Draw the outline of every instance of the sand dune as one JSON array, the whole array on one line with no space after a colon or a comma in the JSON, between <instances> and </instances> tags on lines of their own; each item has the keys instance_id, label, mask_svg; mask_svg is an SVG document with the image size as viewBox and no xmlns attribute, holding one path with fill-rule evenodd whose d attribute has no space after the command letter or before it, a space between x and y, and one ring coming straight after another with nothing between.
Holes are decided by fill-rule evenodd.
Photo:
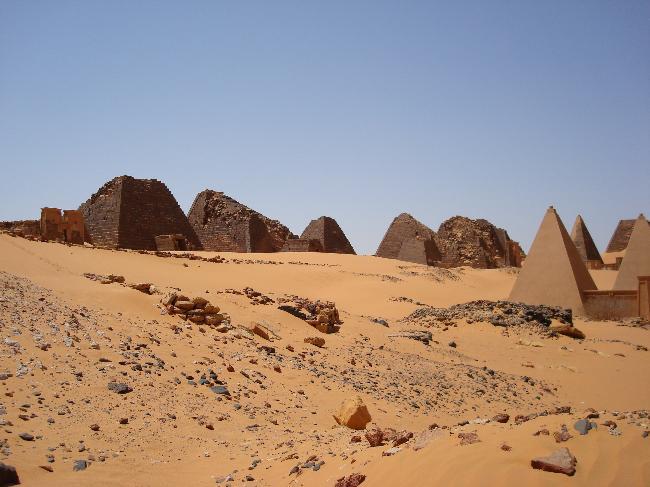
<instances>
[{"instance_id":1,"label":"sand dune","mask_svg":"<svg viewBox=\"0 0 650 487\"><path fill-rule=\"evenodd\" d=\"M339 477L355 472L367 475L364 485L648 485L650 481L650 439L641 435L650 428L646 410L650 404L649 332L644 328L576 319L574 324L588 335L585 340L543 336L529 328L504 328L485 323L457 322L428 327L400 321L423 304L442 307L478 299L506 299L517 275L514 270L439 269L376 257L311 253L221 254L229 262L219 263L29 241L0 234L1 321L0 370L13 375L2 381L4 414L1 461L16 467L23 485L197 485L215 485L216 479L232 474L234 481L222 485L334 485ZM162 293L175 288L189 297L203 296L227 313L234 328L226 334L161 313L160 294L148 295L118 284L102 284L84 277L84 273L123 275L128 283L150 282ZM391 445L369 447L368 442L350 443L356 432L337 425L331 416L345 398L360 395L373 417L369 427L392 428L420 433L437 422L436 438L415 452L411 439L393 456L381 456ZM289 295L335 302L343 322L339 332L325 335L273 304L255 304L245 295L223 292L251 287L276 301ZM529 460L565 446L579 459L574 477L531 469ZM230 397L216 395L208 387L190 384L211 370L230 391ZM589 407L599 412L598 427L582 437L572 428ZM419 328L432 333L431 345L388 335ZM254 322L263 324L278 336L270 342L240 330ZM509 423L457 424L500 414L510 414ZM541 413L570 405L571 413L543 415L516 423L515 416ZM551 435L565 424L574 438L558 445ZM458 433L476 431L481 442L460 446ZM117 394L106 387L109 382L128 383L133 392ZM612 271L593 272L598 287L614 280ZM303 342L311 335L325 338L324 349ZM291 473L292 467L304 465L312 455L318 466ZM72 471L75 460L89 461L85 471ZM604 421L616 421L618 435L611 434ZM32 433L34 441L22 440L19 433ZM546 427L550 436L532 436ZM274 346L273 354L259 346Z\"/></svg>"}]
</instances>

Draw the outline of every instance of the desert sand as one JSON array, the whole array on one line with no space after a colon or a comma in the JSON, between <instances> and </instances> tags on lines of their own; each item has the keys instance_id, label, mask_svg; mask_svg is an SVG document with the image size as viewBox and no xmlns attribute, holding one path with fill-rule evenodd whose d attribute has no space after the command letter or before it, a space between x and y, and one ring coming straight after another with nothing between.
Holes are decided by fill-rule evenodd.
<instances>
[{"instance_id":1,"label":"desert sand","mask_svg":"<svg viewBox=\"0 0 650 487\"><path fill-rule=\"evenodd\" d=\"M477 485L650 485L650 439L642 434L650 429L650 353L650 333L644 327L574 318L574 325L586 334L585 340L539 334L533 329L461 321L431 326L402 320L423 304L441 308L478 299L506 300L517 274L515 269L440 269L377 257L312 253L247 254L220 253L228 262L219 263L32 241L0 234L0 358L2 427L0 461L15 467L24 486L207 486L212 485L335 486L337 479L357 472L366 476L363 486ZM415 433L413 438L385 457L392 444L371 447L363 433L339 425L332 419L343 400L360 395L373 418L366 431L378 427ZM225 333L166 314L159 300L173 288L190 297L203 296L229 316L233 329ZM278 309L278 300L290 295L335 302L343 323L337 333L321 334L304 321ZM531 460L563 447L568 447L578 461L574 476L531 469ZM123 275L128 283L152 283L160 294L146 294L118 283L104 284L84 277L84 273ZM195 382L212 371L231 394L222 396ZM426 330L432 333L431 344L392 335L407 330ZM591 271L598 287L610 287L617 274L613 271ZM275 302L257 305L240 291L249 286ZM598 427L581 436L573 423L590 415ZM271 341L245 331L255 322L271 330ZM133 391L120 395L108 388L109 382L126 383ZM566 425L572 438L558 444L552 435ZM325 339L323 349L303 342L314 335ZM461 445L461 435L474 432L480 441ZM503 412L509 416L508 422L486 421ZM72 470L77 460L89 462L83 471ZM216 253L196 252L205 258Z\"/></svg>"}]
</instances>

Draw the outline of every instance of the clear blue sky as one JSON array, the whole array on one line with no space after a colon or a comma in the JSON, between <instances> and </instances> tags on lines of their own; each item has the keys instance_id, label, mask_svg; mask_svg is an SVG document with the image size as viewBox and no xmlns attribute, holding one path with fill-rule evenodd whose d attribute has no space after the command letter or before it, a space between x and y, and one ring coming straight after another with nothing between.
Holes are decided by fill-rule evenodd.
<instances>
[{"instance_id":1,"label":"clear blue sky","mask_svg":"<svg viewBox=\"0 0 650 487\"><path fill-rule=\"evenodd\" d=\"M336 218L359 253L373 253L392 218L404 210L435 229L446 218L458 214L491 220L528 248L547 205L554 204L570 229L577 212L581 212L602 251L619 218L632 218L650 210L650 1L642 1L377 1L275 2L203 1L36 1L2 0L0 4L0 219L36 218L42 205L74 209L109 179L122 174L163 180L187 212L196 193L206 188L223 191L300 233L310 219L326 214Z\"/></svg>"}]
</instances>

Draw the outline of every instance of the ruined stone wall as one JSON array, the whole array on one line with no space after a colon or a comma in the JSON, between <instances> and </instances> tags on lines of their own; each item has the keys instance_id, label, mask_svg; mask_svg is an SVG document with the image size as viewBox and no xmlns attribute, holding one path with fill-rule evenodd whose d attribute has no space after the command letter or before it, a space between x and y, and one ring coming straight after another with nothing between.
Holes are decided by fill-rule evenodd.
<instances>
[{"instance_id":1,"label":"ruined stone wall","mask_svg":"<svg viewBox=\"0 0 650 487\"><path fill-rule=\"evenodd\" d=\"M227 196L222 193L210 190L205 190L197 195L188 215L189 221L199 238L205 250L243 252L273 252L281 250L286 240L292 235L289 229L276 220L272 220Z\"/></svg>"},{"instance_id":2,"label":"ruined stone wall","mask_svg":"<svg viewBox=\"0 0 650 487\"><path fill-rule=\"evenodd\" d=\"M18 235L29 237L40 237L40 220L23 220L21 221L6 221L0 222L0 230L1 230L17 234Z\"/></svg>"},{"instance_id":3,"label":"ruined stone wall","mask_svg":"<svg viewBox=\"0 0 650 487\"><path fill-rule=\"evenodd\" d=\"M283 252L323 252L322 246L319 240L313 239L306 239L300 238L298 239L288 239L285 243L282 249Z\"/></svg>"},{"instance_id":4,"label":"ruined stone wall","mask_svg":"<svg viewBox=\"0 0 650 487\"><path fill-rule=\"evenodd\" d=\"M84 217L86 230L86 240L98 247L118 248L119 230L119 224L122 189L122 178L115 178L105 184L84 203L79 208Z\"/></svg>"},{"instance_id":5,"label":"ruined stone wall","mask_svg":"<svg viewBox=\"0 0 650 487\"><path fill-rule=\"evenodd\" d=\"M432 266L436 264L434 258L437 250L434 241L430 239L426 240L417 238L406 239L402 244L399 252L397 258L399 260Z\"/></svg>"},{"instance_id":6,"label":"ruined stone wall","mask_svg":"<svg viewBox=\"0 0 650 487\"><path fill-rule=\"evenodd\" d=\"M638 307L638 290L588 290L583 292L585 314L591 319L612 320L638 316L639 312Z\"/></svg>"}]
</instances>

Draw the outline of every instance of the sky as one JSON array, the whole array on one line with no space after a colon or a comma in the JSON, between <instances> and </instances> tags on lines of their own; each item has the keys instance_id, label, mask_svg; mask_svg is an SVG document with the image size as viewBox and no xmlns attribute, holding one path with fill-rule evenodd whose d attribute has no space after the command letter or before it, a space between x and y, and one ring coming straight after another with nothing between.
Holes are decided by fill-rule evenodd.
<instances>
[{"instance_id":1,"label":"sky","mask_svg":"<svg viewBox=\"0 0 650 487\"><path fill-rule=\"evenodd\" d=\"M301 233L310 220L326 214L337 220L358 253L374 253L391 220L405 211L434 229L454 214L488 219L528 249L547 206L554 204L569 230L580 212L602 252L619 219L650 213L650 0L465 1L245 1L40 1L2 0L0 6L0 220L37 219L41 207L76 208L109 179L122 175L163 180L187 212L196 194L207 187L224 193Z\"/></svg>"}]
</instances>

